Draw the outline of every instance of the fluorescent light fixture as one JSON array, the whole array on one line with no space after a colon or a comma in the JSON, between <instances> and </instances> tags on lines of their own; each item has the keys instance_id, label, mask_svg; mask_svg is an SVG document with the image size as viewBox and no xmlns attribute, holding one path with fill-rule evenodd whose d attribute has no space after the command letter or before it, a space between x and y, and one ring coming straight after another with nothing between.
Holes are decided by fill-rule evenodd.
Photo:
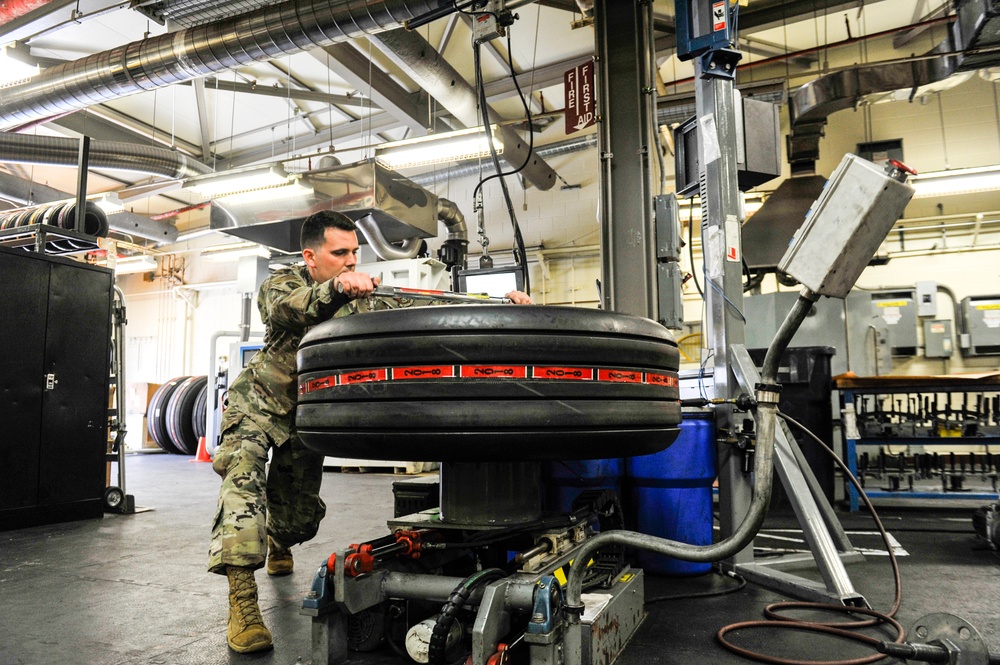
<instances>
[{"instance_id":1,"label":"fluorescent light fixture","mask_svg":"<svg viewBox=\"0 0 1000 665\"><path fill-rule=\"evenodd\" d=\"M129 274L152 272L157 269L157 262L152 256L146 255L114 259L108 263L114 263L113 268L116 274L120 275Z\"/></svg>"},{"instance_id":2,"label":"fluorescent light fixture","mask_svg":"<svg viewBox=\"0 0 1000 665\"><path fill-rule=\"evenodd\" d=\"M270 251L265 247L256 243L244 242L212 246L201 250L201 257L207 261L224 262L237 261L240 257L247 256L259 256L265 258L270 258Z\"/></svg>"},{"instance_id":3,"label":"fluorescent light fixture","mask_svg":"<svg viewBox=\"0 0 1000 665\"><path fill-rule=\"evenodd\" d=\"M921 198L982 192L1000 190L1000 165L966 168L935 172L924 173L911 177L909 182L915 189L914 198Z\"/></svg>"},{"instance_id":4,"label":"fluorescent light fixture","mask_svg":"<svg viewBox=\"0 0 1000 665\"><path fill-rule=\"evenodd\" d=\"M192 190L205 197L212 198L288 183L288 175L279 165L264 165L235 169L227 171L196 176L184 181L183 187Z\"/></svg>"},{"instance_id":5,"label":"fluorescent light fixture","mask_svg":"<svg viewBox=\"0 0 1000 665\"><path fill-rule=\"evenodd\" d=\"M417 138L383 143L375 146L376 160L387 168L396 169L469 159L490 157L490 150L483 127L433 134ZM499 136L499 125L491 125L494 147L498 155L503 153L503 144Z\"/></svg>"},{"instance_id":6,"label":"fluorescent light fixture","mask_svg":"<svg viewBox=\"0 0 1000 665\"><path fill-rule=\"evenodd\" d=\"M287 198L310 196L315 192L312 187L301 184L297 175L291 182L284 182L279 184L226 194L212 197L222 202L230 199L235 203L242 204L277 200Z\"/></svg>"}]
</instances>

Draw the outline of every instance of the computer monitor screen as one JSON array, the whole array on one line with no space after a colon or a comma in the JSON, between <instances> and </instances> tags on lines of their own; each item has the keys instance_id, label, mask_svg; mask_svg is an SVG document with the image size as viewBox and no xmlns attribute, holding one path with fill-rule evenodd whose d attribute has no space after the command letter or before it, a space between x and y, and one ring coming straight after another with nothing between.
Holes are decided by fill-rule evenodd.
<instances>
[{"instance_id":1,"label":"computer monitor screen","mask_svg":"<svg viewBox=\"0 0 1000 665\"><path fill-rule=\"evenodd\" d=\"M262 347L260 344L255 346L241 347L241 366L245 368L250 361Z\"/></svg>"},{"instance_id":2,"label":"computer monitor screen","mask_svg":"<svg viewBox=\"0 0 1000 665\"><path fill-rule=\"evenodd\" d=\"M517 266L472 270L458 270L458 282L456 289L461 292L474 293L479 294L484 293L492 297L503 297L508 293L515 290L523 290L524 286L523 272L521 267Z\"/></svg>"}]
</instances>

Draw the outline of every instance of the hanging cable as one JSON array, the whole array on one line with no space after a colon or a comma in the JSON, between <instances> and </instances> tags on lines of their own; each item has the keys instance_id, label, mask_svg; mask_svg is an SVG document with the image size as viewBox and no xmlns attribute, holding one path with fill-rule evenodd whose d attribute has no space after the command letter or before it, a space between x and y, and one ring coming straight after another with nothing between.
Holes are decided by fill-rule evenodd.
<instances>
[{"instance_id":1,"label":"hanging cable","mask_svg":"<svg viewBox=\"0 0 1000 665\"><path fill-rule=\"evenodd\" d=\"M524 291L530 295L530 278L524 241L518 224L504 176L512 174L525 167L531 155L530 147L526 157L525 162L516 170L508 174L502 171L494 143L488 105L485 92L485 87L482 73L481 50L479 42L475 42L473 46L475 75L480 111L492 162L496 171L494 175L481 180L477 185L473 197L476 205L481 207L481 189L484 183L494 177L498 177L510 220L513 228L514 244L513 252L515 264L521 267L524 280ZM530 110L521 95L528 117L530 136ZM517 88L520 96L520 87ZM514 80L516 85L516 76Z\"/></svg>"},{"instance_id":2,"label":"hanging cable","mask_svg":"<svg viewBox=\"0 0 1000 665\"><path fill-rule=\"evenodd\" d=\"M781 629L805 631L831 635L877 648L883 641L845 628L863 628L889 624L898 632L893 643L902 643L905 639L905 631L901 624L894 618L901 605L901 583L899 567L893 545L885 528L860 483L830 446L799 422L779 411L777 415L805 434L819 445L833 460L856 489L872 517L886 547L893 573L895 592L892 608L885 614L869 609L822 603L792 601L775 603L765 607L764 613L768 620L748 621L725 626L716 633L717 641L726 649L752 660L780 665L863 665L876 662L887 657L883 653L848 660L830 661L806 661L776 657L742 648L728 641L724 636L733 631L747 629ZM843 622L815 622L799 620L780 613L787 610L816 610L867 616L872 618Z\"/></svg>"}]
</instances>

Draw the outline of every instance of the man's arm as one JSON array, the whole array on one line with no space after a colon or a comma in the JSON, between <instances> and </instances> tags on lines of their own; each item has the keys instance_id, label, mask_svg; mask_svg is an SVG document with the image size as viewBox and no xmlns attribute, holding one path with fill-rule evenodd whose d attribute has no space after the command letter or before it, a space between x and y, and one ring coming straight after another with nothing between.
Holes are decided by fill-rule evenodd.
<instances>
[{"instance_id":1,"label":"man's arm","mask_svg":"<svg viewBox=\"0 0 1000 665\"><path fill-rule=\"evenodd\" d=\"M369 295L379 280L364 273L347 272L326 282L307 284L293 274L271 277L262 287L259 303L262 317L266 316L268 325L284 329L301 330L329 319L342 307L355 298ZM338 288L339 283L343 284L342 293Z\"/></svg>"}]
</instances>

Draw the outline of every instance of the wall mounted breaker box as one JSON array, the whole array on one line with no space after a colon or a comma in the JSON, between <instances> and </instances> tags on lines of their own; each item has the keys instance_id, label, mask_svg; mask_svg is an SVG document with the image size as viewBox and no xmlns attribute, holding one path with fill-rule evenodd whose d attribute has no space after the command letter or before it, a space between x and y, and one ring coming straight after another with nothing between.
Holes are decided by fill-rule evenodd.
<instances>
[{"instance_id":1,"label":"wall mounted breaker box","mask_svg":"<svg viewBox=\"0 0 1000 665\"><path fill-rule=\"evenodd\" d=\"M964 333L961 346L962 354L968 356L991 355L1000 354L1000 295L969 296L962 300L960 308L962 313Z\"/></svg>"},{"instance_id":2,"label":"wall mounted breaker box","mask_svg":"<svg viewBox=\"0 0 1000 665\"><path fill-rule=\"evenodd\" d=\"M893 356L911 356L916 355L918 346L917 329L917 319L918 309L916 301L916 294L914 290L875 291L872 295L872 306L875 316L880 319L887 329L890 349Z\"/></svg>"},{"instance_id":3,"label":"wall mounted breaker box","mask_svg":"<svg viewBox=\"0 0 1000 665\"><path fill-rule=\"evenodd\" d=\"M925 320L923 324L924 338L924 354L926 358L950 358L953 354L952 331L952 322L948 320Z\"/></svg>"}]
</instances>

